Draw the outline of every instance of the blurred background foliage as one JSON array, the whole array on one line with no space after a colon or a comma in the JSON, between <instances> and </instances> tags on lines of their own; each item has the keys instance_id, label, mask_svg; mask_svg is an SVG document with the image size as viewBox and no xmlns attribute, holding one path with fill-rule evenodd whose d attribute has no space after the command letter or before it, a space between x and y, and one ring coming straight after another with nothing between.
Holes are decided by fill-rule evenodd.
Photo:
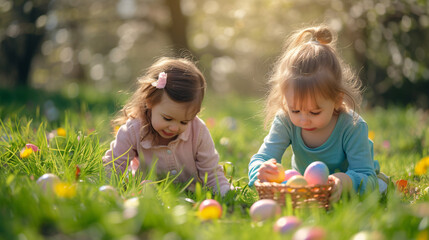
<instances>
[{"instance_id":1,"label":"blurred background foliage","mask_svg":"<svg viewBox=\"0 0 429 240\"><path fill-rule=\"evenodd\" d=\"M266 91L266 81L273 63L281 51L284 39L290 32L304 26L324 22L338 32L340 53L358 72L366 88L365 96L367 106L385 106L393 104L410 105L429 109L429 43L429 5L427 0L290 0L286 1L272 0L215 0L43 0L0 0L0 87L4 88L3 95L24 86L49 91L63 91L68 98L77 99L84 93L86 88L97 89L90 94L97 96L120 89L132 89L136 79L158 56L193 56L206 76L211 91L222 93L236 93L262 97Z\"/></svg>"}]
</instances>

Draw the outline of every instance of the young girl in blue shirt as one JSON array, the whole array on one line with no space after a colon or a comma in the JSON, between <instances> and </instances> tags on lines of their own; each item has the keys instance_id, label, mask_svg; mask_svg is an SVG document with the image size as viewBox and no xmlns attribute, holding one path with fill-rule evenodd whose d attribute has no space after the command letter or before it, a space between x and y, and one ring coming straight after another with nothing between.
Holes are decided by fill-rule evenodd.
<instances>
[{"instance_id":1,"label":"young girl in blue shirt","mask_svg":"<svg viewBox=\"0 0 429 240\"><path fill-rule=\"evenodd\" d=\"M279 58L269 81L271 86L266 105L266 124L272 121L271 128L257 154L253 155L249 164L249 185L252 186L256 180L265 181L279 172L276 163L280 162L287 147L292 146L293 154L291 162L292 168L303 174L307 166L315 161L322 161L328 166L330 173L329 179L334 182L334 186L330 201L336 201L340 199L342 192L353 191L363 193L377 189L379 184L385 183L377 179L379 168L378 162L373 160L373 143L368 138L368 126L358 113L361 101L360 80L342 60L335 50L335 39L333 33L325 26L317 26L300 30L291 35L288 39L284 53Z\"/></svg>"}]
</instances>

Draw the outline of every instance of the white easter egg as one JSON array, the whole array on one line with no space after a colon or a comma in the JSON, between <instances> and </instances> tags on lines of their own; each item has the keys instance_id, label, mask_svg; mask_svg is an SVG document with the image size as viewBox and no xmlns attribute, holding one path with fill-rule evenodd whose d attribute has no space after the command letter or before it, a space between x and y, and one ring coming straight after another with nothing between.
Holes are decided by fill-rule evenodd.
<instances>
[{"instance_id":1,"label":"white easter egg","mask_svg":"<svg viewBox=\"0 0 429 240\"><path fill-rule=\"evenodd\" d=\"M117 190L112 186L108 185L104 185L100 187L99 190L101 192L111 195L116 196L118 195Z\"/></svg>"},{"instance_id":2,"label":"white easter egg","mask_svg":"<svg viewBox=\"0 0 429 240\"><path fill-rule=\"evenodd\" d=\"M54 174L50 173L47 173L38 178L38 179L36 182L42 189L44 191L53 189L54 184L60 182L60 181L59 177Z\"/></svg>"},{"instance_id":3,"label":"white easter egg","mask_svg":"<svg viewBox=\"0 0 429 240\"><path fill-rule=\"evenodd\" d=\"M352 236L353 237L349 240L381 240L385 239L383 235L379 232L377 231L361 231Z\"/></svg>"}]
</instances>

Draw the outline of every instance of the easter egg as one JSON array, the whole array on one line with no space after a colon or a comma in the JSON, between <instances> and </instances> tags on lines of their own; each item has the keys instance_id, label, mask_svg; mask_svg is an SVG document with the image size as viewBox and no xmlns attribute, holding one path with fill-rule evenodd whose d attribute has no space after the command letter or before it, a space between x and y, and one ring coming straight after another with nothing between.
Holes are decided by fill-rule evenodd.
<instances>
[{"instance_id":1,"label":"easter egg","mask_svg":"<svg viewBox=\"0 0 429 240\"><path fill-rule=\"evenodd\" d=\"M286 216L278 219L275 223L273 229L276 232L278 232L283 234L291 231L298 227L300 224L301 226L301 220L298 218L294 216Z\"/></svg>"},{"instance_id":2,"label":"easter egg","mask_svg":"<svg viewBox=\"0 0 429 240\"><path fill-rule=\"evenodd\" d=\"M298 171L291 169L287 170L285 172L285 178L286 182L288 180L293 176L297 175L301 175Z\"/></svg>"},{"instance_id":3,"label":"easter egg","mask_svg":"<svg viewBox=\"0 0 429 240\"><path fill-rule=\"evenodd\" d=\"M123 205L124 207L123 215L124 219L129 219L135 217L138 213L138 208L140 204L139 198L135 197L128 199L125 200Z\"/></svg>"},{"instance_id":4,"label":"easter egg","mask_svg":"<svg viewBox=\"0 0 429 240\"><path fill-rule=\"evenodd\" d=\"M73 198L75 195L76 197L77 189L77 184L73 183L61 182L57 183L55 183L53 187L55 193L58 197L65 198Z\"/></svg>"},{"instance_id":5,"label":"easter egg","mask_svg":"<svg viewBox=\"0 0 429 240\"><path fill-rule=\"evenodd\" d=\"M426 187L423 192L425 195L429 194L429 187Z\"/></svg>"},{"instance_id":6,"label":"easter egg","mask_svg":"<svg viewBox=\"0 0 429 240\"><path fill-rule=\"evenodd\" d=\"M250 211L250 215L253 221L263 221L267 219L271 218L277 215L281 214L281 209L277 202L271 199L263 199L256 202L251 206Z\"/></svg>"},{"instance_id":7,"label":"easter egg","mask_svg":"<svg viewBox=\"0 0 429 240\"><path fill-rule=\"evenodd\" d=\"M304 177L307 181L309 185L326 184L328 183L329 170L325 163L318 161L314 161L316 162L311 163L306 169L304 173Z\"/></svg>"},{"instance_id":8,"label":"easter egg","mask_svg":"<svg viewBox=\"0 0 429 240\"><path fill-rule=\"evenodd\" d=\"M282 183L285 179L285 171L282 165L278 163L276 163L277 169L277 175L275 175L267 177L267 179L269 182L273 182Z\"/></svg>"},{"instance_id":9,"label":"easter egg","mask_svg":"<svg viewBox=\"0 0 429 240\"><path fill-rule=\"evenodd\" d=\"M407 193L408 191L408 182L409 181L402 179L395 181L395 184L397 188L397 190L403 193Z\"/></svg>"},{"instance_id":10,"label":"easter egg","mask_svg":"<svg viewBox=\"0 0 429 240\"><path fill-rule=\"evenodd\" d=\"M59 177L54 174L50 173L47 173L38 178L38 179L36 182L42 189L44 191L53 189L54 184L60 182L60 181Z\"/></svg>"},{"instance_id":11,"label":"easter egg","mask_svg":"<svg viewBox=\"0 0 429 240\"><path fill-rule=\"evenodd\" d=\"M302 228L295 232L295 233L292 238L292 240L322 240L326 239L326 232L323 228L317 227L304 227L306 228Z\"/></svg>"},{"instance_id":12,"label":"easter egg","mask_svg":"<svg viewBox=\"0 0 429 240\"><path fill-rule=\"evenodd\" d=\"M138 197L132 197L134 198L126 199L124 202L124 207L127 208L136 208L138 207L140 202Z\"/></svg>"},{"instance_id":13,"label":"easter egg","mask_svg":"<svg viewBox=\"0 0 429 240\"><path fill-rule=\"evenodd\" d=\"M36 145L29 143L27 143L25 148L30 148L34 151L32 152L38 152L39 150L39 149Z\"/></svg>"},{"instance_id":14,"label":"easter egg","mask_svg":"<svg viewBox=\"0 0 429 240\"><path fill-rule=\"evenodd\" d=\"M221 206L216 200L212 199L206 199L200 204L198 212L198 217L199 215L200 219L205 220L217 219L221 217L222 215L222 208Z\"/></svg>"},{"instance_id":15,"label":"easter egg","mask_svg":"<svg viewBox=\"0 0 429 240\"><path fill-rule=\"evenodd\" d=\"M113 186L107 185L103 185L105 186L101 186L99 189L99 191L105 193L109 195L117 196L117 192L115 188Z\"/></svg>"},{"instance_id":16,"label":"easter egg","mask_svg":"<svg viewBox=\"0 0 429 240\"><path fill-rule=\"evenodd\" d=\"M380 232L376 231L361 231L352 236L351 240L375 240L373 239L381 240L385 239L383 235Z\"/></svg>"},{"instance_id":17,"label":"easter egg","mask_svg":"<svg viewBox=\"0 0 429 240\"><path fill-rule=\"evenodd\" d=\"M292 187L303 187L307 185L308 184L306 180L303 176L299 175L294 175L296 176L292 176L287 182L286 185Z\"/></svg>"},{"instance_id":18,"label":"easter egg","mask_svg":"<svg viewBox=\"0 0 429 240\"><path fill-rule=\"evenodd\" d=\"M28 157L34 152L32 148L23 148L20 152L20 158L22 158L23 159Z\"/></svg>"}]
</instances>

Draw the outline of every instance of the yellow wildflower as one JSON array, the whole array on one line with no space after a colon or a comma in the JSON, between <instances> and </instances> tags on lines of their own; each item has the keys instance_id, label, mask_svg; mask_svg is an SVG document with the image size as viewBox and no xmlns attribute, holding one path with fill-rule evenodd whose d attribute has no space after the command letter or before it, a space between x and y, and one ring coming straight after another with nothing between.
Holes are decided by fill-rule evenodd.
<instances>
[{"instance_id":1,"label":"yellow wildflower","mask_svg":"<svg viewBox=\"0 0 429 240\"><path fill-rule=\"evenodd\" d=\"M373 131L369 131L368 134L368 138L373 141L374 141L375 136L375 132Z\"/></svg>"},{"instance_id":2,"label":"yellow wildflower","mask_svg":"<svg viewBox=\"0 0 429 240\"><path fill-rule=\"evenodd\" d=\"M424 240L429 239L429 232L428 230L424 230L420 232L419 232L417 236L417 240Z\"/></svg>"},{"instance_id":3,"label":"yellow wildflower","mask_svg":"<svg viewBox=\"0 0 429 240\"><path fill-rule=\"evenodd\" d=\"M426 174L429 167L429 157L424 157L416 164L415 169L415 174L418 175L422 175Z\"/></svg>"},{"instance_id":4,"label":"yellow wildflower","mask_svg":"<svg viewBox=\"0 0 429 240\"><path fill-rule=\"evenodd\" d=\"M113 134L116 136L118 131L120 127L121 126L116 126L115 125Z\"/></svg>"},{"instance_id":5,"label":"yellow wildflower","mask_svg":"<svg viewBox=\"0 0 429 240\"><path fill-rule=\"evenodd\" d=\"M31 148L25 148L21 150L20 154L20 158L26 158L30 156L33 152L33 149Z\"/></svg>"},{"instance_id":6,"label":"yellow wildflower","mask_svg":"<svg viewBox=\"0 0 429 240\"><path fill-rule=\"evenodd\" d=\"M206 122L206 126L210 129L214 127L216 123L214 118L209 118L204 122Z\"/></svg>"},{"instance_id":7,"label":"yellow wildflower","mask_svg":"<svg viewBox=\"0 0 429 240\"><path fill-rule=\"evenodd\" d=\"M65 129L60 127L61 128L57 128L57 134L58 136L62 136L65 137L66 135L66 130Z\"/></svg>"},{"instance_id":8,"label":"yellow wildflower","mask_svg":"<svg viewBox=\"0 0 429 240\"><path fill-rule=\"evenodd\" d=\"M61 182L54 184L54 191L57 196L65 198L71 198L75 196L76 194L76 185L62 182Z\"/></svg>"}]
</instances>

